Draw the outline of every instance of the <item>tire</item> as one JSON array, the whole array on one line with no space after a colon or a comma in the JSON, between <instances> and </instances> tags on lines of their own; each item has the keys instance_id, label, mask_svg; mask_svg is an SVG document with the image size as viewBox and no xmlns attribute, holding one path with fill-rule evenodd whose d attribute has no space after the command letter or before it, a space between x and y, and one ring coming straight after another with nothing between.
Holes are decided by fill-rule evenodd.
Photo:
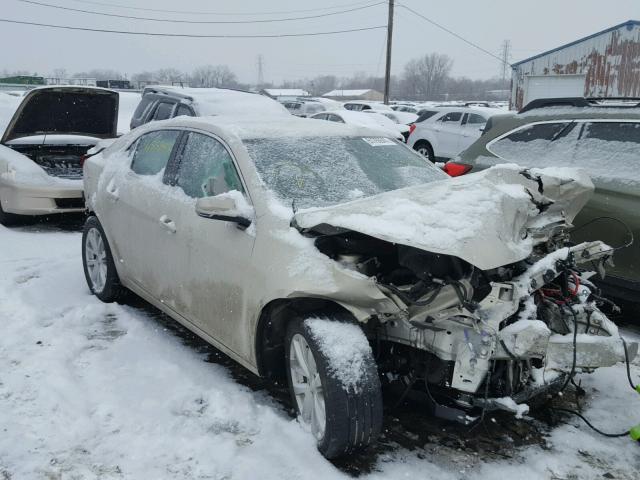
<instances>
[{"instance_id":1,"label":"tire","mask_svg":"<svg viewBox=\"0 0 640 480\"><path fill-rule=\"evenodd\" d=\"M300 422L310 428L317 441L318 449L326 458L332 459L365 447L377 439L382 427L383 412L380 382L375 361L372 354L366 355L362 363L361 378L357 388L347 388L329 371L330 359L323 352L303 319L294 319L288 324L285 344L287 377L292 400ZM294 393L294 375L300 386L301 371L292 366L298 360L294 345L302 339L306 347L307 360L309 352L315 365L317 375L312 375L320 381L320 394L324 403L325 422L323 430L314 427L313 420L308 421L300 408L300 402L305 402ZM314 409L316 396L312 396ZM338 323L339 319L329 319ZM309 378L304 377L309 385Z\"/></svg>"},{"instance_id":2,"label":"tire","mask_svg":"<svg viewBox=\"0 0 640 480\"><path fill-rule=\"evenodd\" d=\"M414 145L414 149L419 153L429 159L433 164L436 161L434 152L432 146L428 142L424 141L419 141Z\"/></svg>"},{"instance_id":3,"label":"tire","mask_svg":"<svg viewBox=\"0 0 640 480\"><path fill-rule=\"evenodd\" d=\"M125 297L127 290L121 285L106 236L100 223L95 216L89 216L84 225L82 239L82 256L85 278L91 292L104 302L110 303Z\"/></svg>"}]
</instances>

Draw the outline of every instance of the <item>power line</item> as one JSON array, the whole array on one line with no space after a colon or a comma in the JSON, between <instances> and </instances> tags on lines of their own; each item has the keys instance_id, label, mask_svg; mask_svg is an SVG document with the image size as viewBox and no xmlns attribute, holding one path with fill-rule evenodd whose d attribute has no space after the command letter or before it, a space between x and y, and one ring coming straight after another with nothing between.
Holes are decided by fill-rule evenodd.
<instances>
[{"instance_id":1,"label":"power line","mask_svg":"<svg viewBox=\"0 0 640 480\"><path fill-rule=\"evenodd\" d=\"M337 8L342 8L369 3L368 1L363 1L354 3L337 5L310 9L294 10L263 12L234 12L236 13L226 12L196 11L186 11L162 9L152 8L138 7L127 5L104 2L100 2L87 0L73 0L73 1L86 4L133 10L146 11L165 13L189 14L196 15L240 16L249 15L269 15L293 13L302 13L306 12L331 10Z\"/></svg>"},{"instance_id":2,"label":"power line","mask_svg":"<svg viewBox=\"0 0 640 480\"><path fill-rule=\"evenodd\" d=\"M500 61L500 62L504 62L504 60L498 56L474 43L470 41L458 34L438 23L430 19L407 6L399 3L398 6L407 10L431 24L450 34L455 37L471 46L496 59ZM511 66L511 64L507 62L508 65Z\"/></svg>"},{"instance_id":3,"label":"power line","mask_svg":"<svg viewBox=\"0 0 640 480\"><path fill-rule=\"evenodd\" d=\"M370 8L386 3L382 1L375 3L334 12L297 17L293 17L276 19L232 20L220 20L216 21L196 20L163 19L129 15L115 14L75 8L58 5L32 0L17 0L18 2L62 10L87 14L117 18L139 20L157 22L190 24L242 24L265 23L269 23L304 20L338 15Z\"/></svg>"},{"instance_id":4,"label":"power line","mask_svg":"<svg viewBox=\"0 0 640 480\"><path fill-rule=\"evenodd\" d=\"M293 37L316 36L329 35L372 30L386 28L386 25L331 31L303 33L277 34L249 35L230 35L224 34L208 35L169 33L141 32L91 28L39 23L9 19L0 18L0 22L49 28L70 30L131 35L142 36L165 37L200 38L276 38Z\"/></svg>"}]
</instances>

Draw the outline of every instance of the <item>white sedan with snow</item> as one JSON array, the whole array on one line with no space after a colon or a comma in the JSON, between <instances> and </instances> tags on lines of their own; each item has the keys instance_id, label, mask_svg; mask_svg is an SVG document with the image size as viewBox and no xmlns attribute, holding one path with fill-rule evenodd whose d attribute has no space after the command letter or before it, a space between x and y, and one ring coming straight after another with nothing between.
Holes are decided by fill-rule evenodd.
<instances>
[{"instance_id":1,"label":"white sedan with snow","mask_svg":"<svg viewBox=\"0 0 640 480\"><path fill-rule=\"evenodd\" d=\"M530 398L566 387L577 373L624 361L626 347L615 326L598 308L598 298L584 266L602 266L613 251L601 242L565 245L570 222L594 190L590 180L578 171L527 171L508 165L453 179L393 138L381 136L378 130L328 122L314 122L293 117L236 121L223 117L181 118L143 125L86 161L84 180L90 214L83 232L82 259L89 289L107 303L132 290L258 375L287 380L301 422L314 435L321 453L332 458L373 442L382 428L381 381L428 391L438 411L468 422L485 410L504 409L522 415ZM633 360L638 345L629 343L627 354Z\"/></svg>"},{"instance_id":2,"label":"white sedan with snow","mask_svg":"<svg viewBox=\"0 0 640 480\"><path fill-rule=\"evenodd\" d=\"M308 118L347 124L375 129L387 136L391 136L399 140L404 141L408 137L410 129L408 125L399 124L386 116L376 112L342 110L335 110L318 113ZM391 109L389 112L394 113Z\"/></svg>"},{"instance_id":3,"label":"white sedan with snow","mask_svg":"<svg viewBox=\"0 0 640 480\"><path fill-rule=\"evenodd\" d=\"M15 112L0 141L0 224L11 224L21 216L33 216L84 211L81 158L102 139L117 137L119 94L114 91L91 87L55 87L36 88L27 93Z\"/></svg>"}]
</instances>

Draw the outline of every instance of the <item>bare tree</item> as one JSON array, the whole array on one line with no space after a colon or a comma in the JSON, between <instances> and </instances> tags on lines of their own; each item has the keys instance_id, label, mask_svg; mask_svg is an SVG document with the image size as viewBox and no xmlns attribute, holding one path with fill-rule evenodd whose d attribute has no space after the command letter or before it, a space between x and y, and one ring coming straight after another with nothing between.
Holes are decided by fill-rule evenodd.
<instances>
[{"instance_id":1,"label":"bare tree","mask_svg":"<svg viewBox=\"0 0 640 480\"><path fill-rule=\"evenodd\" d=\"M453 61L448 55L436 53L431 53L420 58L411 60L406 64L403 77L403 89L406 94L414 98L435 99L441 94L451 71L453 65Z\"/></svg>"},{"instance_id":2,"label":"bare tree","mask_svg":"<svg viewBox=\"0 0 640 480\"><path fill-rule=\"evenodd\" d=\"M207 65L196 68L192 73L190 77L190 82L192 86L199 87L236 87L238 83L236 75L225 65Z\"/></svg>"},{"instance_id":3,"label":"bare tree","mask_svg":"<svg viewBox=\"0 0 640 480\"><path fill-rule=\"evenodd\" d=\"M186 75L182 72L174 68L163 68L153 72L154 78L157 82L163 83L170 84L174 82L186 81Z\"/></svg>"},{"instance_id":4,"label":"bare tree","mask_svg":"<svg viewBox=\"0 0 640 480\"><path fill-rule=\"evenodd\" d=\"M94 69L84 72L78 72L73 74L73 78L94 78L97 80L116 80L125 79L125 76L120 72L115 70L107 69Z\"/></svg>"}]
</instances>

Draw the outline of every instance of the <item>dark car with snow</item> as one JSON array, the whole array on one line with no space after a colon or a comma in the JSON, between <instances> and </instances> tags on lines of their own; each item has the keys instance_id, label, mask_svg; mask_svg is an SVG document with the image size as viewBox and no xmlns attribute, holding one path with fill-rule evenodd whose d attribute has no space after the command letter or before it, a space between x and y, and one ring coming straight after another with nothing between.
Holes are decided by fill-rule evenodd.
<instances>
[{"instance_id":1,"label":"dark car with snow","mask_svg":"<svg viewBox=\"0 0 640 480\"><path fill-rule=\"evenodd\" d=\"M114 91L95 87L58 86L37 88L27 93L15 112L0 141L0 223L10 224L21 216L32 216L85 211L82 186L82 157L101 140L117 136L119 94Z\"/></svg>"},{"instance_id":2,"label":"dark car with snow","mask_svg":"<svg viewBox=\"0 0 640 480\"><path fill-rule=\"evenodd\" d=\"M100 299L110 303L132 290L258 375L287 383L301 424L313 434L322 453L333 458L374 442L382 427L382 384L391 383L430 392L440 411L467 423L484 410L505 409L522 415L531 399L567 386L575 373L624 362L625 347L614 323L601 312L590 269L602 270L613 252L603 242L566 243L572 221L594 189L588 177L578 171L531 170L502 166L453 180L405 144L374 129L332 122L316 122L288 115L280 119L180 118L147 124L122 137L85 163L85 187L90 215L84 227L82 256L88 288ZM638 349L629 343L628 355L633 360Z\"/></svg>"},{"instance_id":3,"label":"dark car with snow","mask_svg":"<svg viewBox=\"0 0 640 480\"><path fill-rule=\"evenodd\" d=\"M515 163L527 167L568 167L585 169L595 185L595 194L575 219L574 240L578 242L593 239L600 239L617 249L615 266L609 268L606 278L600 283L607 294L625 301L637 302L640 291L640 171L640 104L638 99L605 100L601 99L567 98L563 99L540 99L532 102L517 114L492 117L487 133L445 167L453 175L478 171L500 163Z\"/></svg>"},{"instance_id":4,"label":"dark car with snow","mask_svg":"<svg viewBox=\"0 0 640 480\"><path fill-rule=\"evenodd\" d=\"M131 119L130 128L133 129L150 122L164 120L180 116L204 116L215 115L252 116L277 116L290 115L286 108L274 99L260 94L233 89L217 88L190 88L174 86L148 86L144 90L140 101Z\"/></svg>"}]
</instances>

